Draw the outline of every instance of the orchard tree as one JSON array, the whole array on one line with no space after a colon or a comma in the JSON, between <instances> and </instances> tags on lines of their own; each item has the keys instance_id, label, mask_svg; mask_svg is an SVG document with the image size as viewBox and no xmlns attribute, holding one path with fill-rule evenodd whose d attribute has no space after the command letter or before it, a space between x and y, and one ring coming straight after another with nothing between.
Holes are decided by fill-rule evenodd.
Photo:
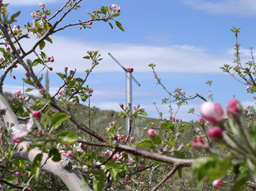
<instances>
[{"instance_id":1,"label":"orchard tree","mask_svg":"<svg viewBox=\"0 0 256 191\"><path fill-rule=\"evenodd\" d=\"M256 181L256 172L255 168L256 160L256 131L254 123L248 124L245 119L241 105L237 100L233 99L229 102L226 115L219 104L211 103L198 94L196 96L187 98L184 92L177 88L173 95L165 89L180 105L193 98L200 97L204 103L201 108L201 113L204 119L200 119L198 124L202 129L202 133L195 132L194 140L185 146L179 141L188 129L190 125L172 117L161 121L146 128L147 136L144 140L138 140L129 133L125 135L121 134L121 128L114 122L109 122L109 127L99 133L79 121L72 109L79 101L87 102L94 90L84 84L91 72L99 63L102 59L99 51L87 51L83 58L93 64L86 72L85 77L78 77L75 70L69 70L68 67L63 68L63 73L56 73L62 80L62 84L54 95L50 95L42 83L43 79L35 74L35 67L52 70L48 65L54 61L54 55L47 55L44 51L46 43L55 43L51 38L55 33L78 25L82 29L91 28L96 21L102 21L108 23L112 29L114 24L124 32L122 25L116 19L120 14L120 7L114 4L89 13L89 18L78 22L60 26L66 16L80 7L81 0L69 0L54 14L44 4L40 3L37 11L33 11L31 15L34 19L32 23L25 23L23 28L15 24L20 12L10 15L8 9L8 5L0 0L1 13L0 18L1 50L2 54L0 67L2 71L0 79L0 111L1 116L0 143L0 185L2 190L33 190L42 189L38 186L42 181L46 189L55 182L59 182L48 190L61 190L67 188L72 191L89 190L123 190L148 189L157 190L177 171L180 178L183 167L192 167L193 173L200 183L211 181L214 188L219 188L225 184L234 190L239 190L249 179ZM22 67L26 72L22 81L30 86L26 91L36 90L42 95L39 99L23 94L18 90L12 95L4 93L3 85L7 75L12 73L18 67ZM129 111L129 107L120 104L122 111L119 117L130 118L130 122L139 115L146 115L145 110L138 105L133 107L134 112ZM23 47L24 39L28 40L34 35L38 40L26 51ZM202 151L211 155L197 159L184 151L200 156L197 151ZM224 176L231 173L233 177L232 181L225 182ZM66 186L54 179L50 179L48 173L58 177ZM252 67L246 70L251 81L250 73ZM36 59L31 60L29 55L35 55ZM157 172L162 180L153 175ZM159 167L163 171L156 171ZM79 136L74 132L79 131ZM161 85L160 79L156 77Z\"/></svg>"}]
</instances>

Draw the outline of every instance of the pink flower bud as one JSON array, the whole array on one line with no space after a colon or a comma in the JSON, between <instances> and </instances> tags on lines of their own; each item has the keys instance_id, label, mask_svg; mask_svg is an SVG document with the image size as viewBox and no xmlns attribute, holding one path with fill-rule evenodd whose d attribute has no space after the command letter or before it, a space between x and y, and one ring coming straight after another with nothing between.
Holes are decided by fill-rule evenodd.
<instances>
[{"instance_id":1,"label":"pink flower bud","mask_svg":"<svg viewBox=\"0 0 256 191\"><path fill-rule=\"evenodd\" d=\"M44 14L42 16L43 19L46 19L47 16Z\"/></svg>"},{"instance_id":2,"label":"pink flower bud","mask_svg":"<svg viewBox=\"0 0 256 191\"><path fill-rule=\"evenodd\" d=\"M221 179L218 179L214 180L212 184L214 188L219 189L217 188L221 188L223 184L223 180Z\"/></svg>"},{"instance_id":3,"label":"pink flower bud","mask_svg":"<svg viewBox=\"0 0 256 191\"><path fill-rule=\"evenodd\" d=\"M16 177L18 177L22 174L18 171L16 171L15 174Z\"/></svg>"},{"instance_id":4,"label":"pink flower bud","mask_svg":"<svg viewBox=\"0 0 256 191\"><path fill-rule=\"evenodd\" d=\"M29 175L28 172L25 172L24 175L27 176Z\"/></svg>"},{"instance_id":5,"label":"pink flower bud","mask_svg":"<svg viewBox=\"0 0 256 191\"><path fill-rule=\"evenodd\" d=\"M131 142L132 142L136 139L133 137L130 138Z\"/></svg>"},{"instance_id":6,"label":"pink flower bud","mask_svg":"<svg viewBox=\"0 0 256 191\"><path fill-rule=\"evenodd\" d=\"M44 135L43 134L43 131L41 130L36 133L40 136Z\"/></svg>"},{"instance_id":7,"label":"pink flower bud","mask_svg":"<svg viewBox=\"0 0 256 191\"><path fill-rule=\"evenodd\" d=\"M123 104L119 104L119 105L122 109L124 106Z\"/></svg>"},{"instance_id":8,"label":"pink flower bud","mask_svg":"<svg viewBox=\"0 0 256 191\"><path fill-rule=\"evenodd\" d=\"M39 91L41 92L39 93L43 93L44 91L44 89L42 87Z\"/></svg>"},{"instance_id":9,"label":"pink flower bud","mask_svg":"<svg viewBox=\"0 0 256 191\"><path fill-rule=\"evenodd\" d=\"M164 138L166 135L166 133L163 133Z\"/></svg>"},{"instance_id":10,"label":"pink flower bud","mask_svg":"<svg viewBox=\"0 0 256 191\"><path fill-rule=\"evenodd\" d=\"M89 90L89 93L93 93L93 89L91 87Z\"/></svg>"},{"instance_id":11,"label":"pink flower bud","mask_svg":"<svg viewBox=\"0 0 256 191\"><path fill-rule=\"evenodd\" d=\"M117 156L115 154L113 157L114 160L117 160Z\"/></svg>"},{"instance_id":12,"label":"pink flower bud","mask_svg":"<svg viewBox=\"0 0 256 191\"><path fill-rule=\"evenodd\" d=\"M36 11L33 11L31 14L32 17L35 18L37 17L37 15Z\"/></svg>"},{"instance_id":13,"label":"pink flower bud","mask_svg":"<svg viewBox=\"0 0 256 191\"><path fill-rule=\"evenodd\" d=\"M222 139L222 135L223 129L220 127L212 127L214 128L210 128L207 133L209 137L209 138L213 139L218 140Z\"/></svg>"},{"instance_id":14,"label":"pink flower bud","mask_svg":"<svg viewBox=\"0 0 256 191\"><path fill-rule=\"evenodd\" d=\"M153 129L149 129L148 131L148 135L152 136L156 136L156 131Z\"/></svg>"},{"instance_id":15,"label":"pink flower bud","mask_svg":"<svg viewBox=\"0 0 256 191\"><path fill-rule=\"evenodd\" d=\"M54 62L54 57L52 56L50 57L48 57L48 61L53 62Z\"/></svg>"},{"instance_id":16,"label":"pink flower bud","mask_svg":"<svg viewBox=\"0 0 256 191\"><path fill-rule=\"evenodd\" d=\"M237 100L235 98L231 99L228 103L227 110L227 114L230 118L232 115L233 114L240 114L242 111L242 107L238 100Z\"/></svg>"},{"instance_id":17,"label":"pink flower bud","mask_svg":"<svg viewBox=\"0 0 256 191\"><path fill-rule=\"evenodd\" d=\"M198 123L203 124L204 123L204 119L203 118L199 118L197 121Z\"/></svg>"},{"instance_id":18,"label":"pink flower bud","mask_svg":"<svg viewBox=\"0 0 256 191\"><path fill-rule=\"evenodd\" d=\"M15 94L17 95L17 96L21 94L21 91L20 90L16 90Z\"/></svg>"},{"instance_id":19,"label":"pink flower bud","mask_svg":"<svg viewBox=\"0 0 256 191\"><path fill-rule=\"evenodd\" d=\"M19 143L20 143L22 139L19 137L13 136L12 139L14 142Z\"/></svg>"},{"instance_id":20,"label":"pink flower bud","mask_svg":"<svg viewBox=\"0 0 256 191\"><path fill-rule=\"evenodd\" d=\"M213 124L217 124L222 121L223 121L224 117L224 113L222 108L219 103L206 102L201 105L201 115L208 121Z\"/></svg>"},{"instance_id":21,"label":"pink flower bud","mask_svg":"<svg viewBox=\"0 0 256 191\"><path fill-rule=\"evenodd\" d=\"M41 120L41 111L33 111L32 113L32 117L39 120L40 118Z\"/></svg>"},{"instance_id":22,"label":"pink flower bud","mask_svg":"<svg viewBox=\"0 0 256 191\"><path fill-rule=\"evenodd\" d=\"M73 151L72 150L68 150L66 154L67 157L70 158L73 156Z\"/></svg>"},{"instance_id":23,"label":"pink flower bud","mask_svg":"<svg viewBox=\"0 0 256 191\"><path fill-rule=\"evenodd\" d=\"M39 7L41 8L45 8L45 4L39 3Z\"/></svg>"},{"instance_id":24,"label":"pink flower bud","mask_svg":"<svg viewBox=\"0 0 256 191\"><path fill-rule=\"evenodd\" d=\"M123 185L126 181L124 180L122 180Z\"/></svg>"},{"instance_id":25,"label":"pink flower bud","mask_svg":"<svg viewBox=\"0 0 256 191\"><path fill-rule=\"evenodd\" d=\"M198 137L191 142L192 148L195 148L193 149L198 150L205 146L205 143L201 137Z\"/></svg>"},{"instance_id":26,"label":"pink flower bud","mask_svg":"<svg viewBox=\"0 0 256 191\"><path fill-rule=\"evenodd\" d=\"M105 151L104 154L105 156L109 156L109 151Z\"/></svg>"}]
</instances>

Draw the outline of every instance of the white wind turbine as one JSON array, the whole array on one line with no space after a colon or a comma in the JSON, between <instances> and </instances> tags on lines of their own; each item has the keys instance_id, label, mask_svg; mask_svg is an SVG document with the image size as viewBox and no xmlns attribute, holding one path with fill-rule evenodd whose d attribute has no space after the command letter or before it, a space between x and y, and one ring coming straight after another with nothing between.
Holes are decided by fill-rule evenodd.
<instances>
[{"instance_id":1,"label":"white wind turbine","mask_svg":"<svg viewBox=\"0 0 256 191\"><path fill-rule=\"evenodd\" d=\"M107 54L123 69L126 73L126 104L130 103L129 108L130 106L129 110L130 109L132 115L132 78L139 87L140 85L140 83L132 76L133 68L126 68L119 63L110 53ZM128 135L129 131L129 118L126 118L126 132ZM132 128L132 126L130 127ZM132 129L131 130L132 133Z\"/></svg>"}]
</instances>

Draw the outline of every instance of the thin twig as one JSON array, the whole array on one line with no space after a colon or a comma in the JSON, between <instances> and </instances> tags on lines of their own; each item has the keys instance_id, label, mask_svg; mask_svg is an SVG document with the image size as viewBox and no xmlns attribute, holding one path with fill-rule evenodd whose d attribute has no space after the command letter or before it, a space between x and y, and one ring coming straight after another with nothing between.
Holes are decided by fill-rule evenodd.
<instances>
[{"instance_id":1,"label":"thin twig","mask_svg":"<svg viewBox=\"0 0 256 191\"><path fill-rule=\"evenodd\" d=\"M156 191L160 186L172 176L176 171L177 170L181 167L180 166L175 164L172 170L168 173L166 177L159 182L152 190L152 191Z\"/></svg>"}]
</instances>

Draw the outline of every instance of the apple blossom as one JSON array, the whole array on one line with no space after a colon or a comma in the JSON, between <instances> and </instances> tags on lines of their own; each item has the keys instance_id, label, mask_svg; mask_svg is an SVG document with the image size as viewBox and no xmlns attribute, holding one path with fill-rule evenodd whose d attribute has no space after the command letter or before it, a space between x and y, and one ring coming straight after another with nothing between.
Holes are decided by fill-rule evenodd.
<instances>
[{"instance_id":1,"label":"apple blossom","mask_svg":"<svg viewBox=\"0 0 256 191\"><path fill-rule=\"evenodd\" d=\"M153 129L149 129L148 131L148 135L152 136L156 136L156 131Z\"/></svg>"},{"instance_id":2,"label":"apple blossom","mask_svg":"<svg viewBox=\"0 0 256 191\"><path fill-rule=\"evenodd\" d=\"M213 139L218 140L222 139L222 135L223 129L220 127L212 127L214 128L210 128L207 133L209 137L209 138Z\"/></svg>"},{"instance_id":3,"label":"apple blossom","mask_svg":"<svg viewBox=\"0 0 256 191\"><path fill-rule=\"evenodd\" d=\"M198 123L203 124L204 123L204 119L203 118L199 118L197 121Z\"/></svg>"},{"instance_id":4,"label":"apple blossom","mask_svg":"<svg viewBox=\"0 0 256 191\"><path fill-rule=\"evenodd\" d=\"M18 139L26 136L30 131L31 130L34 123L34 121L32 117L30 117L29 122L26 124L22 124L18 125L18 127L16 131L14 131L13 136L13 138L12 138L14 142L20 141Z\"/></svg>"},{"instance_id":5,"label":"apple blossom","mask_svg":"<svg viewBox=\"0 0 256 191\"><path fill-rule=\"evenodd\" d=\"M44 135L43 134L43 131L41 130L36 133L40 136Z\"/></svg>"},{"instance_id":6,"label":"apple blossom","mask_svg":"<svg viewBox=\"0 0 256 191\"><path fill-rule=\"evenodd\" d=\"M208 121L213 124L217 124L222 121L223 121L224 117L224 113L222 108L219 103L206 102L201 105L201 115Z\"/></svg>"},{"instance_id":7,"label":"apple blossom","mask_svg":"<svg viewBox=\"0 0 256 191\"><path fill-rule=\"evenodd\" d=\"M114 160L117 160L117 156L115 154L113 157Z\"/></svg>"},{"instance_id":8,"label":"apple blossom","mask_svg":"<svg viewBox=\"0 0 256 191\"><path fill-rule=\"evenodd\" d=\"M198 150L206 145L205 144L205 143L201 137L198 137L194 139L191 143L192 148L196 149L194 150Z\"/></svg>"},{"instance_id":9,"label":"apple blossom","mask_svg":"<svg viewBox=\"0 0 256 191\"><path fill-rule=\"evenodd\" d=\"M111 8L115 11L120 12L120 7L115 4L112 4Z\"/></svg>"},{"instance_id":10,"label":"apple blossom","mask_svg":"<svg viewBox=\"0 0 256 191\"><path fill-rule=\"evenodd\" d=\"M21 94L21 91L20 90L16 90L15 94L17 95L17 96Z\"/></svg>"},{"instance_id":11,"label":"apple blossom","mask_svg":"<svg viewBox=\"0 0 256 191\"><path fill-rule=\"evenodd\" d=\"M46 19L47 16L44 14L42 16L43 19Z\"/></svg>"},{"instance_id":12,"label":"apple blossom","mask_svg":"<svg viewBox=\"0 0 256 191\"><path fill-rule=\"evenodd\" d=\"M214 188L219 189L217 188L221 188L223 184L223 180L221 179L218 179L214 180L212 184Z\"/></svg>"},{"instance_id":13,"label":"apple blossom","mask_svg":"<svg viewBox=\"0 0 256 191\"><path fill-rule=\"evenodd\" d=\"M136 139L133 137L130 138L131 142L132 142Z\"/></svg>"},{"instance_id":14,"label":"apple blossom","mask_svg":"<svg viewBox=\"0 0 256 191\"><path fill-rule=\"evenodd\" d=\"M130 158L128 159L130 163L134 163L135 162L133 158Z\"/></svg>"},{"instance_id":15,"label":"apple blossom","mask_svg":"<svg viewBox=\"0 0 256 191\"><path fill-rule=\"evenodd\" d=\"M237 100L234 98L232 99L228 102L227 110L227 114L230 118L232 115L233 114L238 114L242 113L243 110L241 105L238 100Z\"/></svg>"},{"instance_id":16,"label":"apple blossom","mask_svg":"<svg viewBox=\"0 0 256 191\"><path fill-rule=\"evenodd\" d=\"M44 7L45 9L45 4L39 3L39 7L43 9Z\"/></svg>"},{"instance_id":17,"label":"apple blossom","mask_svg":"<svg viewBox=\"0 0 256 191\"><path fill-rule=\"evenodd\" d=\"M73 156L73 151L72 150L68 150L66 154L67 157L70 158Z\"/></svg>"},{"instance_id":18,"label":"apple blossom","mask_svg":"<svg viewBox=\"0 0 256 191\"><path fill-rule=\"evenodd\" d=\"M16 177L18 177L22 174L18 171L16 171L15 174Z\"/></svg>"},{"instance_id":19,"label":"apple blossom","mask_svg":"<svg viewBox=\"0 0 256 191\"><path fill-rule=\"evenodd\" d=\"M37 15L36 11L33 11L31 14L32 17L35 18L37 17Z\"/></svg>"},{"instance_id":20,"label":"apple blossom","mask_svg":"<svg viewBox=\"0 0 256 191\"><path fill-rule=\"evenodd\" d=\"M32 113L32 117L35 119L39 119L37 120L41 119L42 113L41 115L41 111L34 111Z\"/></svg>"},{"instance_id":21,"label":"apple blossom","mask_svg":"<svg viewBox=\"0 0 256 191\"><path fill-rule=\"evenodd\" d=\"M53 62L54 62L54 57L52 56L50 57L48 57L48 61Z\"/></svg>"}]
</instances>

